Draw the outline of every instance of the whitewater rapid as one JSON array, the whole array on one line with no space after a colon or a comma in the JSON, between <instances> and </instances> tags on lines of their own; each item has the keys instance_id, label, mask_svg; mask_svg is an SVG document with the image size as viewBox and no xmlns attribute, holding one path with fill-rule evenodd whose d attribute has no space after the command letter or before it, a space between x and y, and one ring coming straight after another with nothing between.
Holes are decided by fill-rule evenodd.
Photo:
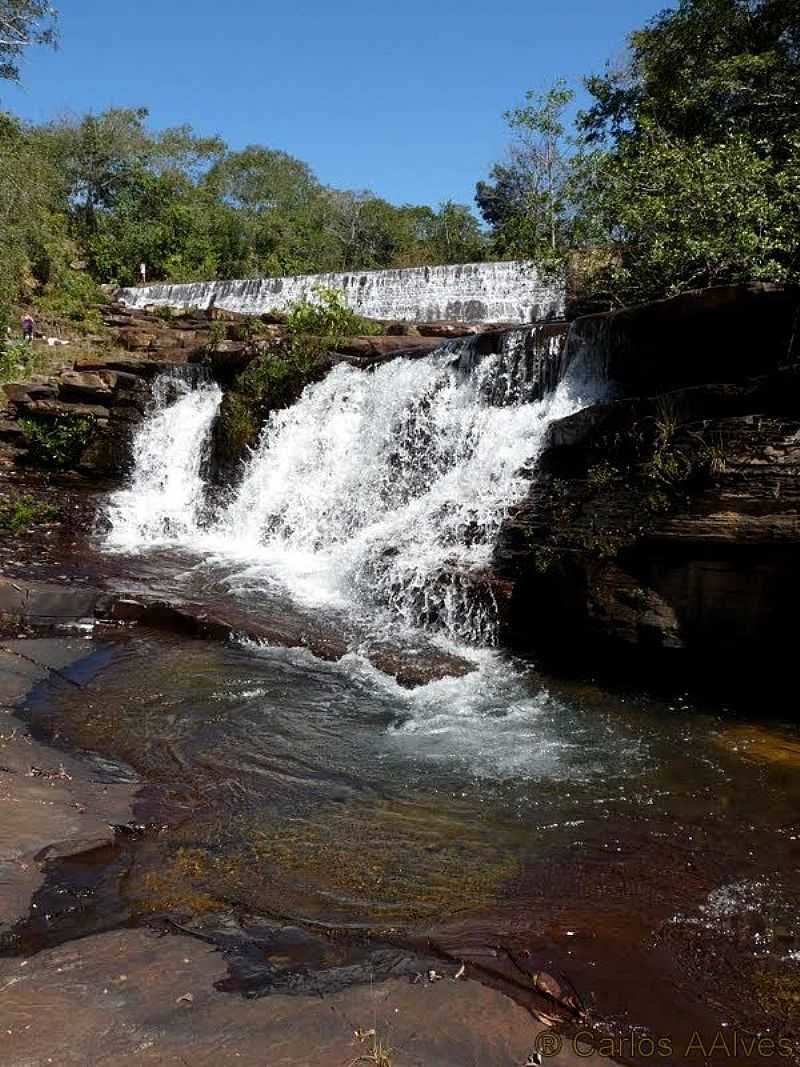
<instances>
[{"instance_id":1,"label":"whitewater rapid","mask_svg":"<svg viewBox=\"0 0 800 1067\"><path fill-rule=\"evenodd\" d=\"M295 405L272 414L239 482L216 512L208 515L202 470L221 396L216 384L186 385L171 403L162 385L154 411L135 437L136 468L130 487L111 498L109 546L142 549L178 544L208 560L238 560L242 583L250 589L259 578L282 582L302 605L340 607L362 617L384 611L406 629L427 628L457 639L491 646L495 638L496 620L491 594L474 595L482 571L489 565L496 536L508 509L527 492L534 462L551 421L574 412L584 401L588 383L571 374L545 400L533 401L504 354L490 355L474 363L457 358L451 346L424 359L391 361L368 372L343 363L306 390Z\"/></svg>"},{"instance_id":2,"label":"whitewater rapid","mask_svg":"<svg viewBox=\"0 0 800 1067\"><path fill-rule=\"evenodd\" d=\"M155 544L183 542L194 538L201 522L205 491L202 467L207 453L211 429L222 399L222 392L215 383L205 382L196 387L188 380L173 374L161 374L153 385L153 409L134 439L133 449L134 469L129 486L111 496L107 512L110 528L107 538L108 547L118 549L139 550Z\"/></svg>"}]
</instances>

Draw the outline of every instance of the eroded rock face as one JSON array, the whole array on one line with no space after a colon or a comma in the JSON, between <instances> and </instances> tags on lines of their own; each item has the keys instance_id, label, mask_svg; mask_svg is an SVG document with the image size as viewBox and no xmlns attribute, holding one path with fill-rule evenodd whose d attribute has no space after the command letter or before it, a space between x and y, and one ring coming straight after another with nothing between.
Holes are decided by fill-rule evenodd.
<instances>
[{"instance_id":1,"label":"eroded rock face","mask_svg":"<svg viewBox=\"0 0 800 1067\"><path fill-rule=\"evenodd\" d=\"M496 571L510 583L507 637L517 645L550 651L575 663L616 654L630 659L630 653L700 666L717 681L741 677L760 657L779 671L789 667L795 609L800 590L800 369L796 366L739 386L708 385L645 399L633 399L595 406L553 425L530 496L511 514L501 533L495 556Z\"/></svg>"}]
</instances>

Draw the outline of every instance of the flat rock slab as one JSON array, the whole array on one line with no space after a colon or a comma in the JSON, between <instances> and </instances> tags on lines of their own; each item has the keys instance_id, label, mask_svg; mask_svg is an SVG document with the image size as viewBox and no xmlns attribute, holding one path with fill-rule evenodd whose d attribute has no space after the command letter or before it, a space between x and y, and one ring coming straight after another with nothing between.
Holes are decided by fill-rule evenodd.
<instances>
[{"instance_id":1,"label":"flat rock slab","mask_svg":"<svg viewBox=\"0 0 800 1067\"><path fill-rule=\"evenodd\" d=\"M99 592L91 588L79 585L61 585L11 578L0 578L0 614L23 619L32 625L44 626L73 624L93 617Z\"/></svg>"},{"instance_id":2,"label":"flat rock slab","mask_svg":"<svg viewBox=\"0 0 800 1067\"><path fill-rule=\"evenodd\" d=\"M1 641L0 658L0 933L28 915L31 899L43 882L43 867L48 860L87 852L114 842L114 826L132 822L137 779L131 774L115 782L106 774L100 775L90 759L68 754L38 743L12 713L34 685L86 655L92 648L84 639L52 640Z\"/></svg>"},{"instance_id":3,"label":"flat rock slab","mask_svg":"<svg viewBox=\"0 0 800 1067\"><path fill-rule=\"evenodd\" d=\"M357 1041L353 1032L373 1030L392 1047L391 1067L467 1067L472 1064L496 1067L523 1067L541 1029L528 1012L502 994L469 980L445 978L432 984L392 979L370 986L356 986L328 996L274 995L256 1000L216 991L213 984L226 973L223 958L205 944L182 936L158 936L146 930L126 930L93 936L33 957L0 961L3 1030L2 1063L7 1067L112 1065L116 1067L190 1064L194 1067L302 1067L377 1062L367 1058L371 1040ZM566 1051L547 1062L559 1065L587 1062Z\"/></svg>"}]
</instances>

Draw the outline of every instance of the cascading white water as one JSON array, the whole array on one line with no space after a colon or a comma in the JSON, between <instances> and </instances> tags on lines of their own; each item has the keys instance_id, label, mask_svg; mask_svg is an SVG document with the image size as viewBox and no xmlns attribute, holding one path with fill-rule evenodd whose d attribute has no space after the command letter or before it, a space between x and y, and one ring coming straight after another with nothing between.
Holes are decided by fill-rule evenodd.
<instances>
[{"instance_id":1,"label":"cascading white water","mask_svg":"<svg viewBox=\"0 0 800 1067\"><path fill-rule=\"evenodd\" d=\"M347 305L365 317L388 320L427 321L451 320L477 322L527 323L539 319L559 317L563 312L565 293L563 282L543 278L532 263L505 261L498 262L432 266L372 271L170 284L166 283L124 289L120 297L129 307L162 306L205 309L210 306L246 314L282 311L301 299L313 299L317 286L338 290Z\"/></svg>"},{"instance_id":2,"label":"cascading white water","mask_svg":"<svg viewBox=\"0 0 800 1067\"><path fill-rule=\"evenodd\" d=\"M489 564L495 538L507 509L527 491L530 475L522 469L537 453L550 420L571 413L580 403L574 374L542 401L530 402L529 384L509 348L476 361L459 357L452 345L422 360L393 360L369 373L341 363L288 409L273 414L231 500L210 522L202 522L201 460L220 395L212 386L184 395L171 408L158 410L137 437L137 468L132 488L115 496L111 511L113 545L157 544L169 539L212 557L241 560L244 587L276 577L304 604L342 606L357 614L400 620L409 628L434 628L458 639L492 643L496 617L491 592L480 583L481 571Z\"/></svg>"},{"instance_id":3,"label":"cascading white water","mask_svg":"<svg viewBox=\"0 0 800 1067\"><path fill-rule=\"evenodd\" d=\"M296 592L309 601L369 602L390 606L408 625L440 627L453 636L490 642L494 624L490 601L472 594L476 572L489 563L495 537L507 508L524 493L529 482L520 469L538 450L549 419L569 413L575 401L568 385L543 402L496 405L487 400L497 379L499 355L489 356L464 373L453 367L452 355L444 353L420 361L394 360L369 374L342 364L323 381L307 389L299 404L272 417L235 497L213 531L220 545L235 539L238 551L250 557L280 557Z\"/></svg>"},{"instance_id":4,"label":"cascading white water","mask_svg":"<svg viewBox=\"0 0 800 1067\"><path fill-rule=\"evenodd\" d=\"M110 547L128 549L183 539L194 535L201 515L205 488L202 476L202 468L212 424L220 405L222 394L217 384L205 382L194 389L187 380L164 374L154 382L153 411L136 434L133 447L135 465L131 486L112 495L107 509L111 527L107 542Z\"/></svg>"}]
</instances>

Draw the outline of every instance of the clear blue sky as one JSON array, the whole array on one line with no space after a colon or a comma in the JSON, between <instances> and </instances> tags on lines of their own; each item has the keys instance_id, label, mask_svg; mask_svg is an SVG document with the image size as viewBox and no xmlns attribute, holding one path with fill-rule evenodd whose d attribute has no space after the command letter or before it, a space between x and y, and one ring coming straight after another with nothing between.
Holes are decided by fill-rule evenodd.
<instances>
[{"instance_id":1,"label":"clear blue sky","mask_svg":"<svg viewBox=\"0 0 800 1067\"><path fill-rule=\"evenodd\" d=\"M545 88L558 75L575 82L621 52L626 33L669 4L669 0L339 0L137 0L54 0L61 13L60 51L34 50L24 64L22 88L2 86L1 105L38 122L67 111L99 110L110 105L147 105L156 127L189 122L201 133L221 135L234 149L255 142L283 149L307 161L323 182L341 187L368 188L394 202L472 201L475 183L501 154L506 140L502 112L521 100L527 87Z\"/></svg>"}]
</instances>

